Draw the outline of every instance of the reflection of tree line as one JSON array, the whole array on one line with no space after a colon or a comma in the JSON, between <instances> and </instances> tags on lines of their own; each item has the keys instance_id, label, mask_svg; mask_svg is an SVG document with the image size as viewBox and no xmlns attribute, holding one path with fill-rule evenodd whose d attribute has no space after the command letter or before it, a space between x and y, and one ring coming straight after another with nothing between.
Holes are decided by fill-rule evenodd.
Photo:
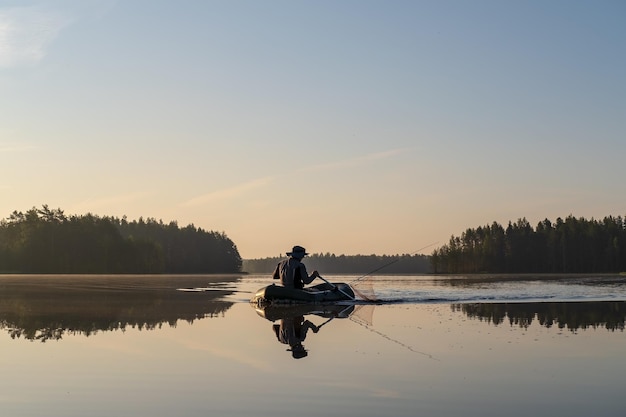
<instances>
[{"instance_id":1,"label":"reflection of tree line","mask_svg":"<svg viewBox=\"0 0 626 417\"><path fill-rule=\"evenodd\" d=\"M609 302L598 302L534 303L490 303L468 304L452 304L453 311L461 311L470 318L477 319L498 325L508 321L511 326L518 326L526 329L536 320L539 324L548 328L555 326L568 329L575 332L579 329L598 328L603 327L611 331L624 330L626 321L626 302Z\"/></svg>"},{"instance_id":2,"label":"reflection of tree line","mask_svg":"<svg viewBox=\"0 0 626 417\"><path fill-rule=\"evenodd\" d=\"M101 331L125 330L129 328L144 330L160 329L165 323L174 328L180 319L190 323L198 319L222 315L233 303L219 299L231 292L226 290L219 290L196 292L177 291L175 287L162 286L129 288L122 286L86 285L79 286L74 283L50 285L44 282L19 284L2 278L0 282L0 329L4 329L14 338L45 341L61 339L65 335L82 335L89 336Z\"/></svg>"}]
</instances>

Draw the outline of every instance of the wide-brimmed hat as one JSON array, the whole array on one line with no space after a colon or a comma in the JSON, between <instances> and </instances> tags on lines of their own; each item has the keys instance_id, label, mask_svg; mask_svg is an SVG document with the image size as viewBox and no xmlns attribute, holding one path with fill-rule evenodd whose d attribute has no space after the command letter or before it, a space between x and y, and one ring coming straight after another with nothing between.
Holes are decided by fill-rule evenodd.
<instances>
[{"instance_id":1,"label":"wide-brimmed hat","mask_svg":"<svg viewBox=\"0 0 626 417\"><path fill-rule=\"evenodd\" d=\"M287 252L286 255L289 256L300 257L300 258L305 256L308 255L305 248L300 246L297 246L297 245L293 247L291 252Z\"/></svg>"}]
</instances>

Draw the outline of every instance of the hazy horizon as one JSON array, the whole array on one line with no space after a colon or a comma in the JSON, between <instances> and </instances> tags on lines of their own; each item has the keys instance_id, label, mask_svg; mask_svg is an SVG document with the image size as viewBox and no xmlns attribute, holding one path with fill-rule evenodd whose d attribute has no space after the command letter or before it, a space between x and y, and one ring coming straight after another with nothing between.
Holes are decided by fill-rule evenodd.
<instances>
[{"instance_id":1,"label":"hazy horizon","mask_svg":"<svg viewBox=\"0 0 626 417\"><path fill-rule=\"evenodd\" d=\"M0 218L46 204L69 213L153 218L225 233L235 242L244 260L281 256L296 243L312 253L393 255L411 253L436 241L440 245L469 228L526 218L533 226L545 218L625 216L626 208L623 157L626 153L626 53L626 3L611 1L529 1L520 3L444 1L405 2L347 1L290 2L222 1L194 2L90 0L34 1L0 1Z\"/></svg>"}]
</instances>

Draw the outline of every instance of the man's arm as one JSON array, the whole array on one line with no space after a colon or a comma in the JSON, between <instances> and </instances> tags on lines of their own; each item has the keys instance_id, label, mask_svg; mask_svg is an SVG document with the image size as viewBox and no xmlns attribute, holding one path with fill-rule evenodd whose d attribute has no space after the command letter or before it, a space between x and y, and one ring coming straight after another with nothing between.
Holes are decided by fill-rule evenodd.
<instances>
[{"instance_id":1,"label":"man's arm","mask_svg":"<svg viewBox=\"0 0 626 417\"><path fill-rule=\"evenodd\" d=\"M305 264L301 264L299 270L300 268L301 277L304 284L308 284L312 282L315 278L319 277L319 274L317 270L314 270L312 274L309 276L306 270Z\"/></svg>"}]
</instances>

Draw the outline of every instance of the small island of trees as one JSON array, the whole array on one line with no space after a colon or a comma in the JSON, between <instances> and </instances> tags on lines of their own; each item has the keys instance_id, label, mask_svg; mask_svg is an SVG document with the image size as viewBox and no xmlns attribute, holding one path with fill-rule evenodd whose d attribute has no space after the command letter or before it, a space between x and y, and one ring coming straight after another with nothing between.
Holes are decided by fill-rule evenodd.
<instances>
[{"instance_id":1,"label":"small island of trees","mask_svg":"<svg viewBox=\"0 0 626 417\"><path fill-rule=\"evenodd\" d=\"M100 274L137 273L238 273L241 269L242 260L235 244L224 233L206 231L191 224L182 228L174 221L167 224L152 218L130 221L126 218L100 217L92 214L67 216L61 209L50 209L46 204L39 209L34 207L26 212L14 211L9 218L0 221L0 272L25 273L96 273Z\"/></svg>"}]
</instances>

